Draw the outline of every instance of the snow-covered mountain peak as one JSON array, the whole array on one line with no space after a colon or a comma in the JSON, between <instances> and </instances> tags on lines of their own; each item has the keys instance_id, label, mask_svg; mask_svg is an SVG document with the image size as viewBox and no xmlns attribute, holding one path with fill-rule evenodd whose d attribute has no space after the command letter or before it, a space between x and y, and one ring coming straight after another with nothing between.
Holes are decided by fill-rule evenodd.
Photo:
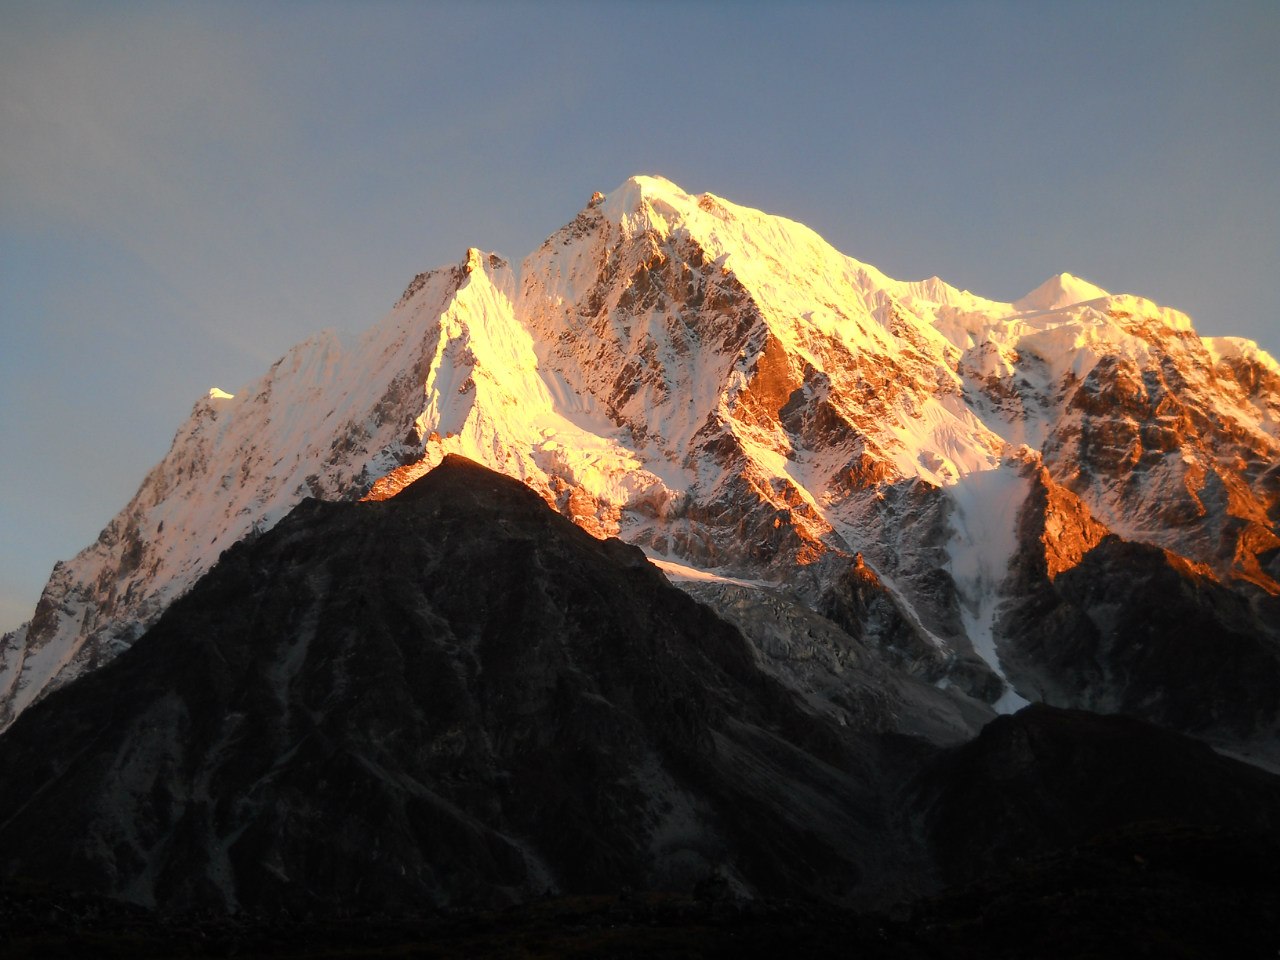
<instances>
[{"instance_id":1,"label":"snow-covered mountain peak","mask_svg":"<svg viewBox=\"0 0 1280 960\"><path fill-rule=\"evenodd\" d=\"M417 275L387 316L357 338L323 332L293 347L257 381L231 395L215 389L198 401L166 457L96 544L55 572L30 629L0 642L0 724L50 684L121 649L237 540L268 527L304 497L384 499L455 453L519 479L593 535L620 535L683 569L695 567L744 583L781 580L813 601L853 568L859 594L898 643L988 700L1000 697L999 589L1015 545L1017 505L1032 495L1018 463L1035 461L1106 529L1213 565L1217 573L1278 590L1274 515L1280 500L1280 367L1254 344L1234 339L1200 340L1180 312L1061 273L1014 304L988 300L935 278L903 283L838 251L806 226L707 194L693 195L662 177L640 176L599 195L523 261L519 288L505 259L471 246L456 263Z\"/></svg>"},{"instance_id":2,"label":"snow-covered mountain peak","mask_svg":"<svg viewBox=\"0 0 1280 960\"><path fill-rule=\"evenodd\" d=\"M656 175L642 175L631 176L618 187L602 197L604 206L608 209L609 215L615 218L617 212L635 211L643 202L662 201L678 204L689 199L689 194L667 178Z\"/></svg>"},{"instance_id":3,"label":"snow-covered mountain peak","mask_svg":"<svg viewBox=\"0 0 1280 960\"><path fill-rule=\"evenodd\" d=\"M459 290L468 283L468 278L477 271L486 283L498 291L509 301L515 296L515 277L508 261L497 254L471 247L466 249L462 259L453 265L429 269L416 275L408 285L395 305L395 309L406 307L417 298L420 305L426 300L428 307L437 305L437 287L441 284L451 292ZM353 347L360 338L354 338L348 345ZM380 324L377 329L384 329L388 324Z\"/></svg>"},{"instance_id":4,"label":"snow-covered mountain peak","mask_svg":"<svg viewBox=\"0 0 1280 960\"><path fill-rule=\"evenodd\" d=\"M1129 327L1151 325L1157 330L1166 330L1186 334L1194 334L1194 328L1190 317L1182 311L1156 303L1146 298L1130 294L1118 294L1108 296L1105 306L1108 317Z\"/></svg>"},{"instance_id":5,"label":"snow-covered mountain peak","mask_svg":"<svg viewBox=\"0 0 1280 960\"><path fill-rule=\"evenodd\" d=\"M483 272L487 280L510 299L514 292L514 275L507 260L495 253L482 251L478 248L472 247L467 249L461 268L464 274L469 275L478 270Z\"/></svg>"},{"instance_id":6,"label":"snow-covered mountain peak","mask_svg":"<svg viewBox=\"0 0 1280 960\"><path fill-rule=\"evenodd\" d=\"M1069 273L1064 272L1050 278L1032 291L1012 304L1013 308L1020 313L1029 313L1058 310L1077 304L1108 297L1108 292L1093 284Z\"/></svg>"},{"instance_id":7,"label":"snow-covered mountain peak","mask_svg":"<svg viewBox=\"0 0 1280 960\"><path fill-rule=\"evenodd\" d=\"M1215 363L1238 360L1250 361L1257 364L1275 375L1280 377L1280 362L1254 341L1238 337L1206 337L1201 340Z\"/></svg>"}]
</instances>

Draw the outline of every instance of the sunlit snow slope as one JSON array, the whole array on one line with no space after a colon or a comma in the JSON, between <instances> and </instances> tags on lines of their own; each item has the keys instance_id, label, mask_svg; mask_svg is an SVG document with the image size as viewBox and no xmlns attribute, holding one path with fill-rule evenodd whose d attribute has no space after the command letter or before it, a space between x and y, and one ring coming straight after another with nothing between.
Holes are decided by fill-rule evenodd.
<instances>
[{"instance_id":1,"label":"sunlit snow slope","mask_svg":"<svg viewBox=\"0 0 1280 960\"><path fill-rule=\"evenodd\" d=\"M686 582L701 582L690 569L741 584L770 583L875 646L907 672L1004 709L1022 702L1008 684L1006 613L1036 575L1040 590L1112 532L1186 558L1217 583L1263 596L1280 592L1280 366L1252 342L1198 337L1184 314L1062 274L1012 304L988 300L938 281L899 282L838 252L802 224L683 190L660 177L637 177L588 205L524 261L518 284L503 260L471 250L462 264L419 275L390 314L353 344L324 333L295 347L258 381L230 396L217 390L199 401L167 455L94 545L56 568L31 622L0 643L0 720L7 724L41 692L121 651L235 541L271 525L307 495L332 499L388 496L454 451L521 479L590 532L636 541ZM1043 514L1069 502L1071 523Z\"/></svg>"}]
</instances>

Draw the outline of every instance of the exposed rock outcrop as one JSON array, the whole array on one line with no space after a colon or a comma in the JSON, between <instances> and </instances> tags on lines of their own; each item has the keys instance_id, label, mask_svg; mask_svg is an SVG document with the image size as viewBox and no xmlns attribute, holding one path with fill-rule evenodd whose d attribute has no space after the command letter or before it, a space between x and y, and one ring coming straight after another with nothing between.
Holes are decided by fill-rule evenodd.
<instances>
[{"instance_id":1,"label":"exposed rock outcrop","mask_svg":"<svg viewBox=\"0 0 1280 960\"><path fill-rule=\"evenodd\" d=\"M1269 650L1280 579L1280 364L1249 342L1196 336L1187 316L1134 296L1109 294L1084 280L1061 274L1015 304L987 300L934 279L902 283L837 252L806 227L653 177L637 177L589 204L524 261L518 286L503 260L471 248L461 263L417 276L389 315L354 344L327 333L295 347L261 379L233 397L218 390L199 402L165 458L95 544L55 570L31 623L0 641L0 727L49 690L123 651L234 542L261 534L307 496L339 501L393 496L453 452L524 481L554 508L597 537L619 536L655 555L732 578L777 586L913 679L951 686L1006 711L1031 698L1083 706L1115 703L1187 729L1210 729L1218 720L1188 712L1195 694L1142 687L1182 675L1144 669L1086 692L1103 667L1032 662L1052 647L1087 645L1119 621L1060 601L1089 571L1109 577L1105 532L1151 548L1130 578L1182 576L1184 592L1248 608L1228 629ZM1269 736L1275 720L1251 694L1256 737ZM1032 631L1038 615L1058 609L1048 631ZM1198 642L1211 659L1212 630Z\"/></svg>"}]
</instances>

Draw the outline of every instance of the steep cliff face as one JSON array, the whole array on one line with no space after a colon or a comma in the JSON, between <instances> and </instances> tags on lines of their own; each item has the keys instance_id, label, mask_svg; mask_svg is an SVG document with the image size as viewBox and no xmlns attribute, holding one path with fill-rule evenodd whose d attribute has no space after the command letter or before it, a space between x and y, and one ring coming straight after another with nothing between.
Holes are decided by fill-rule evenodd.
<instances>
[{"instance_id":1,"label":"steep cliff face","mask_svg":"<svg viewBox=\"0 0 1280 960\"><path fill-rule=\"evenodd\" d=\"M590 206L525 261L517 314L534 335L541 360L628 431L637 450L674 473L690 496L683 523L627 532L636 539L707 565L783 572L850 545L837 527L845 500L869 501L884 484L919 476L935 484L996 463L1003 444L965 407L954 366L959 353L920 316L901 310L897 301L909 289L842 255L802 225L764 215L709 195L689 196L665 180L641 177ZM945 296L963 296L938 284Z\"/></svg>"},{"instance_id":2,"label":"steep cliff face","mask_svg":"<svg viewBox=\"0 0 1280 960\"><path fill-rule=\"evenodd\" d=\"M1032 491L1018 510L1018 543L1000 612L1001 659L1017 689L1030 699L1050 704L1132 714L1233 747L1243 740L1254 744L1245 751L1265 763L1275 763L1280 701L1280 604L1274 596L1247 583L1234 589L1208 566L1154 545L1123 540L1094 519L1081 499L1053 480L1047 469L1031 462L1026 468Z\"/></svg>"},{"instance_id":3,"label":"steep cliff face","mask_svg":"<svg viewBox=\"0 0 1280 960\"><path fill-rule=\"evenodd\" d=\"M1062 274L1013 304L987 300L938 281L899 282L834 250L806 227L653 177L637 177L588 205L525 260L517 283L501 260L471 250L461 265L417 277L390 315L352 346L326 334L296 347L255 385L201 400L164 460L94 546L55 571L32 623L0 642L0 722L8 723L50 685L104 662L125 647L229 545L269 527L304 496L338 500L389 497L454 451L524 481L563 514L596 536L619 535L660 561L741 582L735 589L697 588L727 613L797 603L897 670L1006 712L1031 699L1155 710L1161 696L1134 680L1122 698L1090 700L1080 684L1038 664L1028 605L1104 571L1103 554L1146 544L1185 578L1180 590L1231 597L1250 612L1244 631L1266 651L1280 560L1280 365L1251 343L1198 337L1184 314ZM1194 727L1202 720L1178 710L1179 724Z\"/></svg>"},{"instance_id":4,"label":"steep cliff face","mask_svg":"<svg viewBox=\"0 0 1280 960\"><path fill-rule=\"evenodd\" d=\"M977 411L1009 439L1024 439L1042 452L1051 475L1082 498L1100 521L1125 538L1155 543L1212 567L1220 577L1250 582L1273 594L1280 592L1272 567L1280 540L1276 536L1277 464L1280 460L1280 432L1276 396L1280 366L1252 344L1197 337L1187 316L1134 296L1111 296L1093 289L1097 296L1079 304L947 327L954 340L968 347L961 364Z\"/></svg>"}]
</instances>

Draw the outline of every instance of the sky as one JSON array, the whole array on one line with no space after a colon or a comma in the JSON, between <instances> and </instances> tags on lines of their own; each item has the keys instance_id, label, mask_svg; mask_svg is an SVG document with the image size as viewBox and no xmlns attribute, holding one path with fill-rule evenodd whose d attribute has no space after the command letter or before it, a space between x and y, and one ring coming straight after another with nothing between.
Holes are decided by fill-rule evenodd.
<instances>
[{"instance_id":1,"label":"sky","mask_svg":"<svg viewBox=\"0 0 1280 960\"><path fill-rule=\"evenodd\" d=\"M1280 3L907 0L833 3L303 2L0 2L0 630L27 620L54 563L88 546L162 456L195 400L215 385L231 392L257 377L292 344L325 327L359 332L382 317L417 271L457 261L474 245L518 262L589 200L640 172L807 223L840 250L902 280L935 276L993 299L1013 300L1060 271L1189 312L1201 334L1248 336L1280 356L1275 288L1280 252Z\"/></svg>"}]
</instances>

